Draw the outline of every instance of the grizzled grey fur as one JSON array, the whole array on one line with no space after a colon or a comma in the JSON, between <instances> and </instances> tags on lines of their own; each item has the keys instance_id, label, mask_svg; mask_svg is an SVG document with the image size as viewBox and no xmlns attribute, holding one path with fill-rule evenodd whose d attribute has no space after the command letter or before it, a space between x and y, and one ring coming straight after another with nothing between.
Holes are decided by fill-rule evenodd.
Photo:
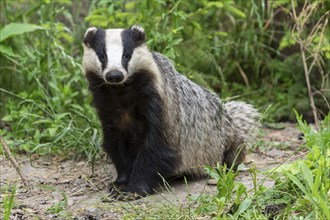
<instances>
[{"instance_id":1,"label":"grizzled grey fur","mask_svg":"<svg viewBox=\"0 0 330 220\"><path fill-rule=\"evenodd\" d=\"M217 162L226 163L230 167L237 156L235 164L241 163L245 155L245 145L254 140L259 115L256 109L252 106L243 102L235 101L223 103L216 95L201 87L188 79L176 71L170 61L160 53L153 52L153 57L161 72L163 82L165 106L164 106L167 125L166 135L171 142L170 146L176 147L180 156L180 164L175 172L179 175L184 174L190 174L195 176L199 176L205 174L203 167L207 165L215 166ZM238 151L242 154L237 155Z\"/></svg>"}]
</instances>

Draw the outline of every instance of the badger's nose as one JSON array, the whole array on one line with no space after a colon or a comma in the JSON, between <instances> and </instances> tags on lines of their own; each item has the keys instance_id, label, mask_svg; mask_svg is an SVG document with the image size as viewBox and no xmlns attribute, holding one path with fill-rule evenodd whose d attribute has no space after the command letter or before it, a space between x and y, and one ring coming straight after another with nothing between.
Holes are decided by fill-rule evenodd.
<instances>
[{"instance_id":1,"label":"badger's nose","mask_svg":"<svg viewBox=\"0 0 330 220\"><path fill-rule=\"evenodd\" d=\"M122 81L124 77L123 73L120 71L116 70L112 70L112 71L107 72L105 77L107 82L113 83L117 83Z\"/></svg>"}]
</instances>

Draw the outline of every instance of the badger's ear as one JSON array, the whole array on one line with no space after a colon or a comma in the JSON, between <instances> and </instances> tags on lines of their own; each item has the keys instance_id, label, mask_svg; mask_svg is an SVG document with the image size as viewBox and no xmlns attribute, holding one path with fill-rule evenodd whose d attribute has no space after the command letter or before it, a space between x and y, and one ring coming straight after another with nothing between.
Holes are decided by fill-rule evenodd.
<instances>
[{"instance_id":1,"label":"badger's ear","mask_svg":"<svg viewBox=\"0 0 330 220\"><path fill-rule=\"evenodd\" d=\"M146 36L144 30L141 26L135 25L134 25L130 28L133 32L134 40L139 44L141 44L145 42L146 38Z\"/></svg>"},{"instance_id":2,"label":"badger's ear","mask_svg":"<svg viewBox=\"0 0 330 220\"><path fill-rule=\"evenodd\" d=\"M94 37L97 31L97 28L95 27L91 27L89 28L88 28L84 35L83 40L83 42L86 46L91 47L91 42L93 42Z\"/></svg>"}]
</instances>

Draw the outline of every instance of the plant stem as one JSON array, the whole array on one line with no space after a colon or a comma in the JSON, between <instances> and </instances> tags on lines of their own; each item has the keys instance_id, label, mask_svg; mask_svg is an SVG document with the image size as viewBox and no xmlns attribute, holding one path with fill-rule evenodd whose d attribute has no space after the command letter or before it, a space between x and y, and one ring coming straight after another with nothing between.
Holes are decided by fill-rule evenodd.
<instances>
[{"instance_id":1,"label":"plant stem","mask_svg":"<svg viewBox=\"0 0 330 220\"><path fill-rule=\"evenodd\" d=\"M308 94L310 102L310 106L313 114L315 124L317 129L319 129L319 123L317 115L317 110L315 106L313 95L312 91L309 77L310 71L313 68L311 67L310 66L310 70L308 70L306 57L305 55L305 51L304 42L302 38L303 27L310 15L311 15L312 11L308 12L308 9L306 9L307 5L307 1L305 1L301 14L305 12L303 11L307 11L305 15L305 17L303 21L299 23L299 19L297 15L294 3L294 0L291 0L291 1L293 16L298 34L298 42L300 47L300 51L302 59L304 70L305 78L308 90ZM313 62L312 65L314 65Z\"/></svg>"},{"instance_id":2,"label":"plant stem","mask_svg":"<svg viewBox=\"0 0 330 220\"><path fill-rule=\"evenodd\" d=\"M317 110L315 105L310 83L308 67L307 66L305 54L304 47L303 43L301 41L299 42L300 46L300 50L303 63L304 70L306 83L307 84L309 99L310 100L310 104L312 111L314 119L315 124L317 129L319 129L319 123L317 115Z\"/></svg>"},{"instance_id":3,"label":"plant stem","mask_svg":"<svg viewBox=\"0 0 330 220\"><path fill-rule=\"evenodd\" d=\"M24 176L21 172L20 168L16 160L11 153L11 152L6 143L3 137L0 134L0 140L1 144L6 152L10 160L15 168L17 172L21 178L24 185L28 188L29 188L29 185L28 185L26 180Z\"/></svg>"}]
</instances>

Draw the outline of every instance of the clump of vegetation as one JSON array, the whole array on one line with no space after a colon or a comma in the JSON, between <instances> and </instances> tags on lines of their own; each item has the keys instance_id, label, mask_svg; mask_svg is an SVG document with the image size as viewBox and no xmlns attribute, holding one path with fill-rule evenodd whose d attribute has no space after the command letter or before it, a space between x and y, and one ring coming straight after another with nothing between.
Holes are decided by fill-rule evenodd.
<instances>
[{"instance_id":1,"label":"clump of vegetation","mask_svg":"<svg viewBox=\"0 0 330 220\"><path fill-rule=\"evenodd\" d=\"M330 115L329 113L320 125L320 130L316 130L312 127L307 125L307 123L302 121L302 116L300 116L296 113L300 129L304 134L306 141L306 146L309 152L303 160L298 160L291 164L283 165L273 171L276 173L276 183L274 189L278 196L284 198L289 196L290 197L288 205L287 216L306 217L313 219L330 219L330 212L329 208L330 202L329 192L330 188L329 178L330 172Z\"/></svg>"},{"instance_id":2,"label":"clump of vegetation","mask_svg":"<svg viewBox=\"0 0 330 220\"><path fill-rule=\"evenodd\" d=\"M9 220L10 218L11 213L13 206L14 208L14 203L16 190L16 186L14 185L10 190L9 188L11 187L7 186L7 190L4 192L3 203L2 201L3 213L3 219L5 220ZM1 191L4 190L3 188Z\"/></svg>"},{"instance_id":3,"label":"clump of vegetation","mask_svg":"<svg viewBox=\"0 0 330 220\"><path fill-rule=\"evenodd\" d=\"M10 23L1 28L1 54L2 60L0 80L1 84L0 92L1 98L1 118L0 135L4 135L8 142L9 146L19 152L37 153L41 154L58 153L66 154L74 151L78 157L84 156L92 159L97 155L101 138L95 113L90 104L87 84L83 76L79 57L75 55L80 48L80 33L75 31L75 25L69 11L55 2L46 2L35 3L29 12L23 10L30 6L23 3L15 6L10 2L3 3L2 14L7 15L5 21L10 22L10 18L17 21L28 19L30 23L36 19L41 21L37 25L26 23ZM17 17L12 16L12 12L20 12ZM64 22L58 21L61 16Z\"/></svg>"}]
</instances>

